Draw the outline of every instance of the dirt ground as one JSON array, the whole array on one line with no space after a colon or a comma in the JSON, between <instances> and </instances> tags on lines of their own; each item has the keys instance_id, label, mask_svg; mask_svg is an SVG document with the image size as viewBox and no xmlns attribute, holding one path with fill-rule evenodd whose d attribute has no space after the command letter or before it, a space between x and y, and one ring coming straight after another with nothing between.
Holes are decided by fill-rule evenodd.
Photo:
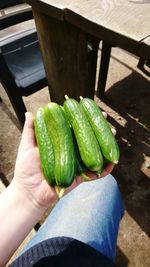
<instances>
[{"instance_id":1,"label":"dirt ground","mask_svg":"<svg viewBox=\"0 0 150 267\"><path fill-rule=\"evenodd\" d=\"M119 145L121 154L119 163L114 169L113 174L118 182L125 205L126 211L121 223L118 237L116 263L122 267L146 267L150 266L150 177L150 80L140 71L137 68L138 59L122 50L118 48L113 48L112 53L107 84L106 100L102 102L96 96L95 99L100 107L108 113L108 120L117 129L117 138ZM0 90L0 94L3 101L0 104L0 164L1 178L3 173L10 181L12 179L16 156L21 134L17 120L7 96L1 85ZM24 99L28 110L35 112L38 107L47 104L49 97L48 89L46 88Z\"/></svg>"}]
</instances>

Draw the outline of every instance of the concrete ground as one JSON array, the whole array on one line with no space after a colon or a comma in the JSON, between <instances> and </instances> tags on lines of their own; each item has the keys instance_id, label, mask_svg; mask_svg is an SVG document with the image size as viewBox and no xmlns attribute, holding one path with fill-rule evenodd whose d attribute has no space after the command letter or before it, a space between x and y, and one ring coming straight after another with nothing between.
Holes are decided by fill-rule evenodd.
<instances>
[{"instance_id":1,"label":"concrete ground","mask_svg":"<svg viewBox=\"0 0 150 267\"><path fill-rule=\"evenodd\" d=\"M119 163L114 169L113 174L118 182L126 208L126 211L121 223L118 237L116 263L122 267L146 267L150 266L150 201L150 107L150 79L137 69L138 59L132 55L118 48L113 48L112 53L106 89L106 100L103 102L96 97L95 98L100 107L106 111L109 116L108 120L117 129L117 139L119 144L121 155ZM2 173L11 181L13 174L16 156L21 134L15 115L8 98L2 86L0 86L0 94L3 101L0 105L0 169L2 178ZM49 99L48 89L46 88L24 99L28 110L34 112L39 106L43 106L48 103ZM0 186L0 192L5 189L1 181ZM28 238L30 239L34 233L33 229Z\"/></svg>"}]
</instances>

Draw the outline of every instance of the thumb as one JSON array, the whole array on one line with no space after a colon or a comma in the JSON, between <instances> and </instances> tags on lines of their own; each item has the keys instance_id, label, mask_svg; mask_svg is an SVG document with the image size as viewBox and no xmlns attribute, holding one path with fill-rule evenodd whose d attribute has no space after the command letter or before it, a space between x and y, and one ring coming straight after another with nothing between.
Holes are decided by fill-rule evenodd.
<instances>
[{"instance_id":1,"label":"thumb","mask_svg":"<svg viewBox=\"0 0 150 267\"><path fill-rule=\"evenodd\" d=\"M32 113L30 112L26 112L25 115L25 122L23 130L20 144L19 149L20 150L25 150L29 148L34 147L36 143L35 141L34 128L34 117Z\"/></svg>"}]
</instances>

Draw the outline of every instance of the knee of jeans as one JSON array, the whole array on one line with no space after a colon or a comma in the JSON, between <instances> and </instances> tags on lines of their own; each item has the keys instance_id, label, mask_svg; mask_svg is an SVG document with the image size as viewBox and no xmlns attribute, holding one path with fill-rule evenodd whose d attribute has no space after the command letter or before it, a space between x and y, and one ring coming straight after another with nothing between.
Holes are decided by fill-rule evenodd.
<instances>
[{"instance_id":1,"label":"knee of jeans","mask_svg":"<svg viewBox=\"0 0 150 267\"><path fill-rule=\"evenodd\" d=\"M105 177L87 182L80 184L78 188L75 190L80 191L85 188L87 193L94 191L92 192L98 192L96 193L101 195L102 193L108 195L108 191L109 192L112 198L112 194L113 195L115 196L119 191L118 185L114 177L110 174L106 176Z\"/></svg>"},{"instance_id":2,"label":"knee of jeans","mask_svg":"<svg viewBox=\"0 0 150 267\"><path fill-rule=\"evenodd\" d=\"M124 204L122 198L118 185L118 184L115 178L110 174L108 175L107 176L102 179L104 179L103 181L104 185L104 189L107 195L109 194L110 198L115 202L117 206L119 205L121 213L121 217L123 216L125 208L124 209Z\"/></svg>"},{"instance_id":3,"label":"knee of jeans","mask_svg":"<svg viewBox=\"0 0 150 267\"><path fill-rule=\"evenodd\" d=\"M116 179L110 174L102 178L102 182L104 187L105 187L106 190L108 190L108 189L115 193L118 191L119 191L119 189Z\"/></svg>"}]
</instances>

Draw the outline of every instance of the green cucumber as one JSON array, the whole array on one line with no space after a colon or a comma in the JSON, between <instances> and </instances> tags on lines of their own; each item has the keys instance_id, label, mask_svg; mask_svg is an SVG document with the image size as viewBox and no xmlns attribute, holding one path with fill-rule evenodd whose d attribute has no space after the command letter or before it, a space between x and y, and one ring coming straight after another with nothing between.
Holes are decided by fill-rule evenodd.
<instances>
[{"instance_id":1,"label":"green cucumber","mask_svg":"<svg viewBox=\"0 0 150 267\"><path fill-rule=\"evenodd\" d=\"M119 148L115 138L107 121L104 117L101 110L93 100L88 98L81 98L80 102L80 106L84 112L96 136L98 141L101 148L102 153L106 160L115 164L117 164L119 159Z\"/></svg>"},{"instance_id":2,"label":"green cucumber","mask_svg":"<svg viewBox=\"0 0 150 267\"><path fill-rule=\"evenodd\" d=\"M76 167L74 149L73 139L69 125L64 112L62 108L56 103L50 102L44 109L44 114L47 127L49 135L53 144L54 153L55 161L55 175L56 185L65 188L71 185L72 182L76 171Z\"/></svg>"},{"instance_id":3,"label":"green cucumber","mask_svg":"<svg viewBox=\"0 0 150 267\"><path fill-rule=\"evenodd\" d=\"M85 115L78 102L74 99L69 99L68 97L64 103L64 109L68 118L69 121L73 129L78 146L81 157L82 160L88 169L99 173L102 171L103 164L103 160L98 142L90 125Z\"/></svg>"},{"instance_id":4,"label":"green cucumber","mask_svg":"<svg viewBox=\"0 0 150 267\"><path fill-rule=\"evenodd\" d=\"M34 121L34 127L36 139L39 150L41 165L44 176L48 183L53 186L57 183L55 183L54 172L54 160L53 147L50 139L48 134L46 124L44 118L44 110L43 108L39 108L35 114Z\"/></svg>"},{"instance_id":5,"label":"green cucumber","mask_svg":"<svg viewBox=\"0 0 150 267\"><path fill-rule=\"evenodd\" d=\"M76 166L76 174L74 175L79 176L81 176L84 181L90 181L91 179L90 177L86 175L86 171L88 170L84 163L83 162L81 158L77 143L74 135L73 130L72 131L73 137L75 150Z\"/></svg>"},{"instance_id":6,"label":"green cucumber","mask_svg":"<svg viewBox=\"0 0 150 267\"><path fill-rule=\"evenodd\" d=\"M76 164L76 174L77 176L83 174L87 169L81 158L79 150L76 139L72 128L72 133L74 145L75 154Z\"/></svg>"}]
</instances>

